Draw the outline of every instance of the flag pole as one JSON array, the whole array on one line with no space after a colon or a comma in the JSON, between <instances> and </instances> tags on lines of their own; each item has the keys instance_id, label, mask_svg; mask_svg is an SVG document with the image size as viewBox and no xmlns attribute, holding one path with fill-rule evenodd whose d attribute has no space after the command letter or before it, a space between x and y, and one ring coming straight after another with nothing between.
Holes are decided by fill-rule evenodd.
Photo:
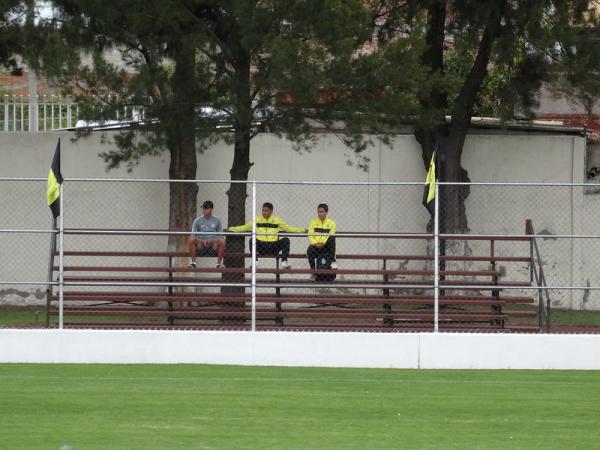
<instances>
[{"instance_id":1,"label":"flag pole","mask_svg":"<svg viewBox=\"0 0 600 450\"><path fill-rule=\"evenodd\" d=\"M48 175L47 188L46 192L48 205L52 211L53 217L53 238L51 242L51 246L49 270L49 281L51 283L54 264L54 255L56 251L56 233L58 230L59 254L59 285L58 289L59 305L59 329L63 329L63 299L64 277L64 253L63 249L64 229L63 217L62 212L64 203L63 200L63 179L60 167L60 139L59 137L56 147ZM47 294L47 307L49 312L51 296L51 292ZM47 317L47 324L49 327L49 317ZM48 289L51 291L50 284Z\"/></svg>"},{"instance_id":2,"label":"flag pole","mask_svg":"<svg viewBox=\"0 0 600 450\"><path fill-rule=\"evenodd\" d=\"M252 260L251 273L251 303L252 307L251 316L251 330L256 332L256 273L257 265L256 254L257 250L256 245L256 207L257 209L256 200L256 183L255 179L252 183L252 237L251 235L252 243L251 256Z\"/></svg>"}]
</instances>

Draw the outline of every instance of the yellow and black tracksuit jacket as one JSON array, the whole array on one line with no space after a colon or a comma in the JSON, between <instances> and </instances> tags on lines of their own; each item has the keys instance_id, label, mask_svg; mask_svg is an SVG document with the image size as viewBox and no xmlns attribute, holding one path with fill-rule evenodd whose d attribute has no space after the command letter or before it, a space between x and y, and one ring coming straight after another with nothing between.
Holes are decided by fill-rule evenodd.
<instances>
[{"instance_id":1,"label":"yellow and black tracksuit jacket","mask_svg":"<svg viewBox=\"0 0 600 450\"><path fill-rule=\"evenodd\" d=\"M257 235L257 240L264 242L276 242L279 238L278 233L281 231L291 233L303 233L306 231L304 228L294 227L287 224L278 216L271 215L268 219L261 216L256 219ZM234 232L245 232L252 231L252 222L250 222L240 226L228 227L228 230Z\"/></svg>"},{"instance_id":2,"label":"yellow and black tracksuit jacket","mask_svg":"<svg viewBox=\"0 0 600 450\"><path fill-rule=\"evenodd\" d=\"M309 232L308 240L310 245L314 245L320 243L325 244L331 235L335 234L336 225L335 221L329 218L325 218L323 221L318 217L310 221L308 228L308 234Z\"/></svg>"}]
</instances>

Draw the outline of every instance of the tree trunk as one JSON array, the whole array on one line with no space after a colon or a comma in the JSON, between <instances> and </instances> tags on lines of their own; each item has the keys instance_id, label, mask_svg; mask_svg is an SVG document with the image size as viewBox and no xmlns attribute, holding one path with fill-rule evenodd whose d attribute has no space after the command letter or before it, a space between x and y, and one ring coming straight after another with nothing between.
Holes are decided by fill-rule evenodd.
<instances>
[{"instance_id":1,"label":"tree trunk","mask_svg":"<svg viewBox=\"0 0 600 450\"><path fill-rule=\"evenodd\" d=\"M250 56L239 46L236 52L236 113L234 123L234 157L230 173L232 181L247 181L249 172L252 165L250 161L250 149L252 118L252 104L250 90ZM228 226L234 226L246 223L245 207L247 196L247 183L231 183L228 192ZM242 254L246 251L247 236L235 236L229 235L227 239L227 253ZM227 257L225 263L227 267L244 267L245 259L241 257ZM239 274L223 274L223 280L230 282L243 282L244 274ZM243 294L245 289L234 287L223 287L222 292L229 295ZM230 306L236 308L243 307L244 303L231 303ZM243 322L243 319L226 320L227 323L236 322Z\"/></svg>"},{"instance_id":2,"label":"tree trunk","mask_svg":"<svg viewBox=\"0 0 600 450\"><path fill-rule=\"evenodd\" d=\"M249 126L245 129L236 128L235 132L234 155L233 165L230 171L231 181L247 181L250 168L252 164L250 161L250 133ZM247 196L247 183L231 183L227 192L228 198L228 220L229 226L240 225L246 223L245 207ZM227 243L228 253L243 253L245 250L246 237L230 236L227 239ZM229 267L243 267L244 263L244 258L231 258L225 263Z\"/></svg>"},{"instance_id":3,"label":"tree trunk","mask_svg":"<svg viewBox=\"0 0 600 450\"><path fill-rule=\"evenodd\" d=\"M236 104L234 124L234 156L230 174L232 181L247 181L249 172L252 165L250 161L250 148L252 117L252 109L250 89L250 57L239 47L236 53ZM245 208L247 194L246 183L231 183L228 192L228 226L240 225L246 223ZM233 252L243 252L245 239L234 236L230 236L228 240L228 249ZM243 257L236 260L230 260L229 264L234 267L243 266Z\"/></svg>"},{"instance_id":4,"label":"tree trunk","mask_svg":"<svg viewBox=\"0 0 600 450\"><path fill-rule=\"evenodd\" d=\"M457 185L445 185L440 187L440 197L439 201L440 209L440 232L445 233L465 233L469 231L465 206L465 202L470 192L469 186ZM449 128L449 135L443 142L443 153L440 159L440 165L443 178L443 181L466 183L470 181L467 171L462 167L461 162L462 152L468 128L467 126L461 126L453 122Z\"/></svg>"},{"instance_id":5,"label":"tree trunk","mask_svg":"<svg viewBox=\"0 0 600 450\"><path fill-rule=\"evenodd\" d=\"M196 156L195 128L194 93L189 90L195 85L195 61L193 45L184 42L174 51L175 71L172 79L173 101L166 118L167 144L170 154L169 176L170 180L194 180L196 176L197 161ZM179 231L190 231L192 223L197 213L197 200L198 186L194 183L169 183L170 201L169 229ZM183 235L169 236L169 250L187 251L187 236Z\"/></svg>"},{"instance_id":6,"label":"tree trunk","mask_svg":"<svg viewBox=\"0 0 600 450\"><path fill-rule=\"evenodd\" d=\"M490 8L486 25L483 31L478 50L474 63L464 82L451 112L451 122L448 136L445 143L445 164L443 168L445 175L444 181L461 183L470 181L467 171L461 166L462 153L466 136L471 122L471 118L477 97L488 71L488 67L494 42L501 32L501 23L506 4L506 0L497 3L495 8ZM465 202L470 192L469 186L445 186L441 197L445 210L444 232L451 233L464 233L469 231Z\"/></svg>"},{"instance_id":7,"label":"tree trunk","mask_svg":"<svg viewBox=\"0 0 600 450\"><path fill-rule=\"evenodd\" d=\"M432 124L425 119L420 120L416 125L414 134L422 149L422 154L425 170L428 169L434 149L442 147L447 133L447 129L445 121L445 112L447 108L447 93L441 89L437 89L437 85L430 91L419 92L418 97L421 109L429 117L429 112L434 111L437 116L436 122ZM422 63L428 70L429 76L443 76L444 70L444 48L446 13L446 0L431 0L427 7L427 18L426 47L422 57ZM428 231L432 231L434 219L432 215L427 227Z\"/></svg>"},{"instance_id":8,"label":"tree trunk","mask_svg":"<svg viewBox=\"0 0 600 450\"><path fill-rule=\"evenodd\" d=\"M415 135L422 147L425 166L428 166L433 146L437 143L439 150L440 180L450 182L469 182L468 172L461 166L462 153L466 136L469 128L474 105L486 75L494 42L502 31L501 22L507 4L507 0L502 0L490 8L486 24L483 30L477 54L473 65L465 80L451 111L451 124L447 126L443 117L437 125L422 129L416 128ZM440 191L441 224L440 231L448 233L461 233L469 231L465 203L470 191L468 186L444 186ZM424 55L424 62L430 66L432 73L440 69L440 52L443 56L443 42L440 38L441 15L447 12L439 4L443 1L431 1L428 10L427 50ZM443 106L433 92L430 98L426 98L421 104L430 108L439 108Z\"/></svg>"}]
</instances>

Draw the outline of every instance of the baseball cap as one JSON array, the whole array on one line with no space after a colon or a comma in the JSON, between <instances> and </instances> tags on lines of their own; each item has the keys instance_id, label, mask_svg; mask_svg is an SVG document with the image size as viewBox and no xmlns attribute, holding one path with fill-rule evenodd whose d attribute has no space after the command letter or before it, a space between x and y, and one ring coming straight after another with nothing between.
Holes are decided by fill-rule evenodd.
<instances>
[{"instance_id":1,"label":"baseball cap","mask_svg":"<svg viewBox=\"0 0 600 450\"><path fill-rule=\"evenodd\" d=\"M213 208L214 206L212 201L208 200L202 204L202 208Z\"/></svg>"}]
</instances>

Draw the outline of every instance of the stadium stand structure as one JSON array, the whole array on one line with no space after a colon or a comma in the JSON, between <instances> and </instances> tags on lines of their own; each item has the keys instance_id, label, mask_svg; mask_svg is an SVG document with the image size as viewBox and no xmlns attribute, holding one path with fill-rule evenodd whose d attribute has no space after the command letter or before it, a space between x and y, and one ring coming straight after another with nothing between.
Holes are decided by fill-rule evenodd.
<instances>
[{"instance_id":1,"label":"stadium stand structure","mask_svg":"<svg viewBox=\"0 0 600 450\"><path fill-rule=\"evenodd\" d=\"M250 254L228 255L245 258L247 267L183 267L176 264L189 259L187 253L176 252L77 251L67 250L64 254L64 327L72 328L222 329L247 330L251 327L252 271ZM293 269L280 269L278 257L263 255L256 269L256 330L351 331L397 332L410 331L432 331L434 322L434 276L433 255L368 254L337 254L340 268L335 270L309 270L305 254L292 254ZM439 327L439 331L541 332L547 328L546 302L533 300L531 287L537 284L533 237L463 236L452 241L476 240L489 244L489 251L479 255L440 255ZM51 317L58 315L58 290L55 284L47 293L48 326L55 322ZM528 253L517 256L497 255L495 249L499 242L528 249ZM338 275L334 281L311 281L312 275ZM59 268L54 257L51 270L53 279L57 278ZM421 269L405 269L408 264L421 265ZM415 238L432 240L431 234ZM528 221L528 232L534 230Z\"/></svg>"}]
</instances>

